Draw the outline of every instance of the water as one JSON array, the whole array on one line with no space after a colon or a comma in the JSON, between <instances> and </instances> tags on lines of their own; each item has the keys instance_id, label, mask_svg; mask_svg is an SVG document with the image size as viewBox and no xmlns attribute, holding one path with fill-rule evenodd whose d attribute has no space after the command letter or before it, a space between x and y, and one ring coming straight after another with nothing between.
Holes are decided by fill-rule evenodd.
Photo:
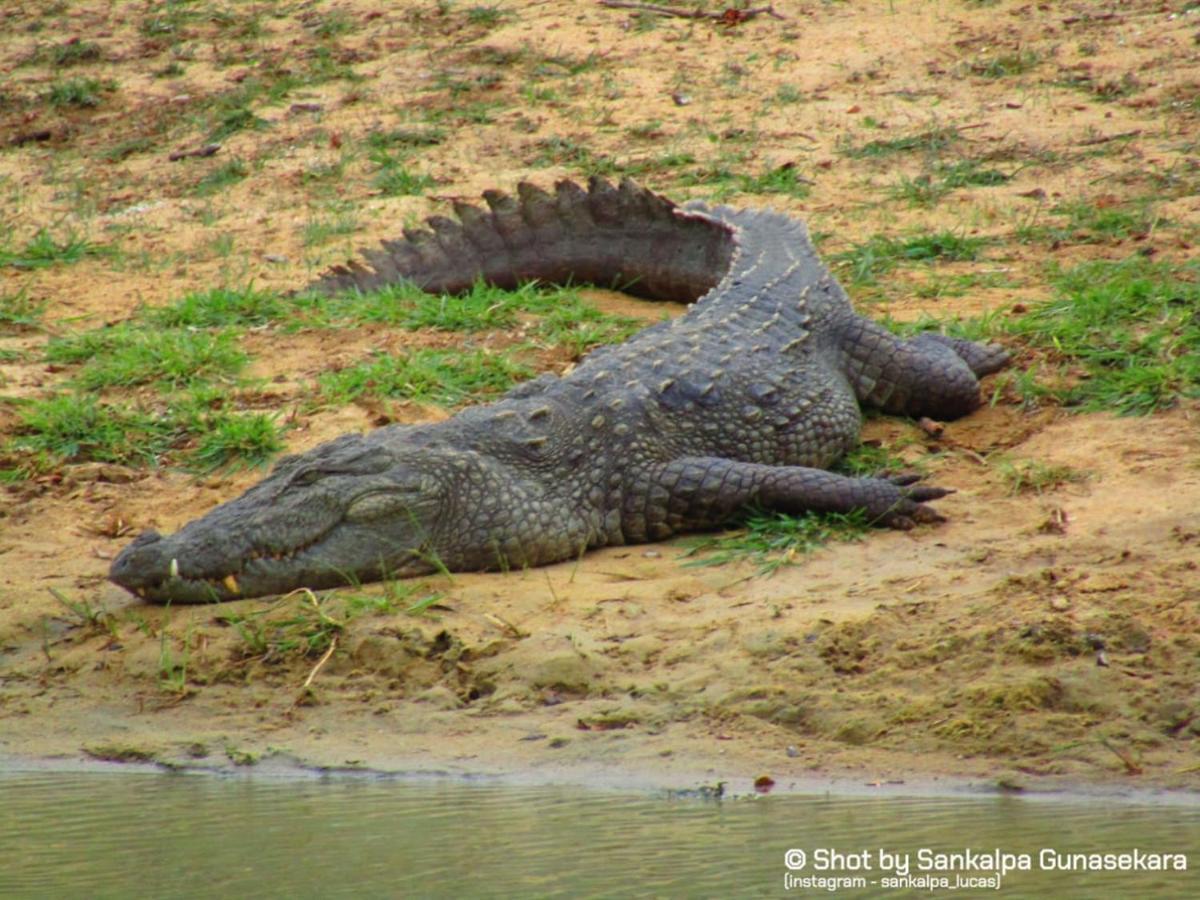
<instances>
[{"instance_id":1,"label":"water","mask_svg":"<svg viewBox=\"0 0 1200 900\"><path fill-rule=\"evenodd\" d=\"M18 772L0 775L0 897L189 897L730 897L787 896L884 897L1200 897L1200 806L1194 804L975 798L904 798L775 796L720 801L673 798L663 794L433 781L230 777L115 773ZM877 852L912 853L910 875L917 875L917 850L1032 853L1034 872L1010 871L998 890L884 889ZM1037 872L1041 848L1070 852L1150 851L1187 854L1187 872ZM862 889L785 888L785 852L804 849L807 864L792 875L813 876L819 850L871 855L867 869L853 874L875 882Z\"/></svg>"}]
</instances>

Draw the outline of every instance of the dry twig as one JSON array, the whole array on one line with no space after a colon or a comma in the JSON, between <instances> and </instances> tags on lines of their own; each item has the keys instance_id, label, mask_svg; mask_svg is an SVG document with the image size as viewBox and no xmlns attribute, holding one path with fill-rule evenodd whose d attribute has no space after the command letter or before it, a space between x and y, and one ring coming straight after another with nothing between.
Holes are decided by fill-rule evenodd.
<instances>
[{"instance_id":1,"label":"dry twig","mask_svg":"<svg viewBox=\"0 0 1200 900\"><path fill-rule=\"evenodd\" d=\"M719 12L715 12L677 7L662 6L628 0L600 0L601 5L610 8L628 9L666 16L693 19L709 19L731 25L735 25L763 15L782 20L786 18L775 11L772 5L742 9L731 7Z\"/></svg>"}]
</instances>

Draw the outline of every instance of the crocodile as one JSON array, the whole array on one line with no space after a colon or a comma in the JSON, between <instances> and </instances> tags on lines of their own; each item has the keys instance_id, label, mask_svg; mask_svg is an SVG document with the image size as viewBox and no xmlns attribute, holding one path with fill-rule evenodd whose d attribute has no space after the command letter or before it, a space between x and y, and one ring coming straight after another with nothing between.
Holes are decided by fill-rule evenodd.
<instances>
[{"instance_id":1,"label":"crocodile","mask_svg":"<svg viewBox=\"0 0 1200 900\"><path fill-rule=\"evenodd\" d=\"M445 571L506 570L572 559L590 548L657 541L682 532L720 527L749 505L787 513L864 510L874 524L903 529L944 519L929 503L949 492L908 475L850 477L827 469L858 444L863 405L898 415L953 420L980 405L980 378L1007 364L1005 349L928 332L904 340L854 311L844 290L819 259L802 221L778 212L674 202L633 182L592 178L585 187L564 179L551 191L522 182L515 195L487 190L483 206L455 202L456 219L439 215L326 274L304 290L328 293L371 290L403 280L437 293L462 293L481 280L506 288L528 282L613 284L638 297L691 302L683 316L652 325L621 344L596 349L564 376L542 375L489 404L466 408L441 423L385 426L363 435L347 434L279 461L265 479L169 536L145 530L112 563L109 579L147 601L185 603L220 601Z\"/></svg>"}]
</instances>

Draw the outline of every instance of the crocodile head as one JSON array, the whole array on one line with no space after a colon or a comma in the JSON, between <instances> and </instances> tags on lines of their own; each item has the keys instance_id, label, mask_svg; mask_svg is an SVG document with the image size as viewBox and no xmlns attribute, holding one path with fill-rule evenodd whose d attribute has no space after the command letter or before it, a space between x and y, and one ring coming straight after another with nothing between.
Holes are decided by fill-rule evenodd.
<instances>
[{"instance_id":1,"label":"crocodile head","mask_svg":"<svg viewBox=\"0 0 1200 900\"><path fill-rule=\"evenodd\" d=\"M456 472L469 465L452 452L434 453L428 448L378 440L386 428L367 438L350 434L279 462L271 474L240 497L218 507L168 537L147 530L121 551L111 566L109 580L152 602L202 603L286 592L300 587L321 588L424 573L437 569L439 530L448 487Z\"/></svg>"}]
</instances>

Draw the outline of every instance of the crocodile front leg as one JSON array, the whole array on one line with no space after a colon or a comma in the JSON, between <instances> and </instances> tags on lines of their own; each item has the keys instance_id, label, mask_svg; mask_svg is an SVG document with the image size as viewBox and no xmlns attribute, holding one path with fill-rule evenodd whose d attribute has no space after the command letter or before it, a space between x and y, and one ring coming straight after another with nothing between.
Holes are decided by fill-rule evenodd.
<instances>
[{"instance_id":1,"label":"crocodile front leg","mask_svg":"<svg viewBox=\"0 0 1200 900\"><path fill-rule=\"evenodd\" d=\"M918 476L908 474L884 478L853 478L815 468L761 465L714 457L686 457L671 462L655 472L646 490L632 491L626 494L622 522L627 541L658 540L682 531L719 526L729 521L739 509L751 504L789 514L816 511L847 513L859 509L865 510L872 524L906 530L918 523L943 521L943 517L926 503L952 493L949 489L917 484Z\"/></svg>"}]
</instances>

